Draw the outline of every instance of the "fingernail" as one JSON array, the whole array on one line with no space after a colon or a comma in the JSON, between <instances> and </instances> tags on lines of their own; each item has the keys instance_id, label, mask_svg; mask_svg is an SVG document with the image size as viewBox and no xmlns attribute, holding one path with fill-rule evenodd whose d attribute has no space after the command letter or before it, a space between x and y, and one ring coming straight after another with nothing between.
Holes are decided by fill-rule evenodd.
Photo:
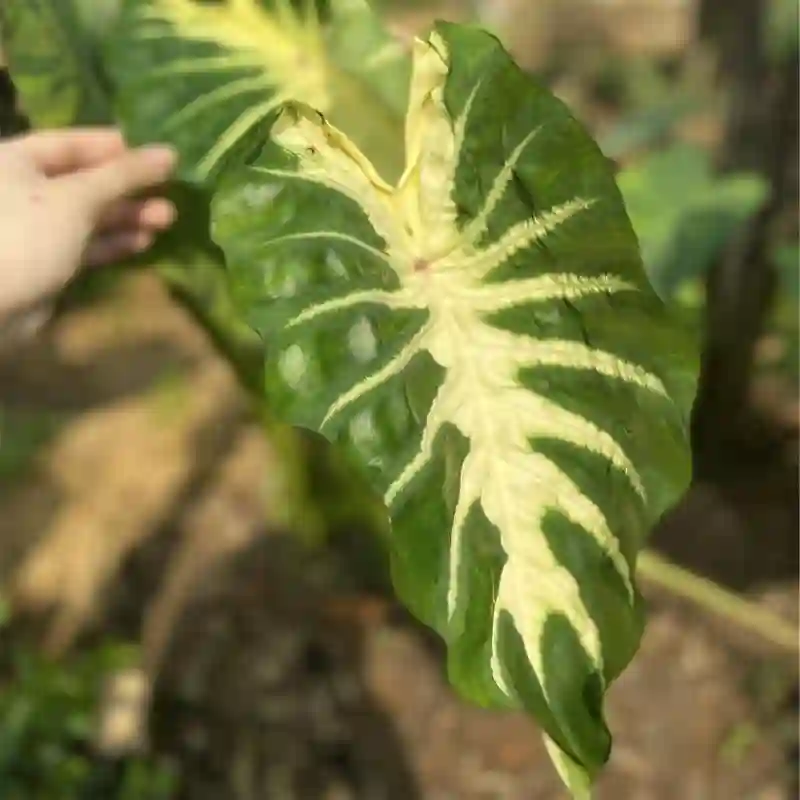
<instances>
[{"instance_id":1,"label":"fingernail","mask_svg":"<svg viewBox=\"0 0 800 800\"><path fill-rule=\"evenodd\" d=\"M165 229L171 227L177 219L177 208L173 203L169 202L160 207L157 214L154 213L154 217L153 226L160 229Z\"/></svg>"},{"instance_id":2,"label":"fingernail","mask_svg":"<svg viewBox=\"0 0 800 800\"><path fill-rule=\"evenodd\" d=\"M178 153L175 148L168 145L158 144L143 146L140 150L152 163L162 165L165 167L172 167L178 162Z\"/></svg>"},{"instance_id":3,"label":"fingernail","mask_svg":"<svg viewBox=\"0 0 800 800\"><path fill-rule=\"evenodd\" d=\"M168 227L172 225L177 220L178 214L178 210L174 203L169 203L168 207L165 208L165 226Z\"/></svg>"}]
</instances>

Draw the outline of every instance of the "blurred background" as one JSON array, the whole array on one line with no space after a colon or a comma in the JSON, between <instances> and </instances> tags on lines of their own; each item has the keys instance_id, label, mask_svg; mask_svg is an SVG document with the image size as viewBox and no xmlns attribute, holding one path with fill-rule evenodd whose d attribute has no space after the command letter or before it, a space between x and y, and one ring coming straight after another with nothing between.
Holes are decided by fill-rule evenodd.
<instances>
[{"instance_id":1,"label":"blurred background","mask_svg":"<svg viewBox=\"0 0 800 800\"><path fill-rule=\"evenodd\" d=\"M56 316L36 340L0 347L0 800L390 800L556 800L564 795L532 722L522 715L484 711L462 703L447 686L440 643L403 613L387 588L384 563L345 516L310 545L280 513L280 455L264 435L228 366L154 276L144 271L112 281L100 275L60 305ZM396 36L407 39L437 18L479 21L496 32L522 65L566 101L613 161L653 284L689 326L706 336L704 375L694 421L695 482L682 503L656 528L641 577L651 616L641 651L609 695L608 716L616 747L595 795L602 800L781 800L798 797L798 186L798 29L796 0L498 0L447 2L378 2ZM1 75L0 131L7 136L26 124L6 75Z\"/></svg>"}]
</instances>

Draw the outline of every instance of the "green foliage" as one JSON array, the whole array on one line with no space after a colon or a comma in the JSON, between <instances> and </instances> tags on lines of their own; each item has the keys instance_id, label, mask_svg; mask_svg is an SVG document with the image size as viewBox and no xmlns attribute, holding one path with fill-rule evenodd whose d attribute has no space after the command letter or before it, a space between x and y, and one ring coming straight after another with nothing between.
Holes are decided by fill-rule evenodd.
<instances>
[{"instance_id":1,"label":"green foliage","mask_svg":"<svg viewBox=\"0 0 800 800\"><path fill-rule=\"evenodd\" d=\"M327 18L321 18L313 2L304 4L301 12L291 14L285 0L241 0L220 4L199 4L191 0L124 0L120 23L107 48L107 58L118 92L118 109L130 138L136 142L158 139L173 143L181 153L182 178L202 183L212 183L226 164L240 162L258 142L282 103L292 98L306 102L336 120L342 119L359 145L390 172L400 144L397 116L403 108L407 83L407 58L376 23L366 3L355 0L332 0Z\"/></svg>"},{"instance_id":2,"label":"green foliage","mask_svg":"<svg viewBox=\"0 0 800 800\"><path fill-rule=\"evenodd\" d=\"M618 183L640 243L643 258L651 283L699 340L705 302L704 282L711 267L767 199L768 184L761 176L749 173L720 175L714 173L710 154L700 147L679 143L654 152L636 160L618 174ZM796 384L800 362L798 347L800 328L798 321L800 258L797 244L777 243L770 257L778 274L776 302L769 321L769 333L780 342L781 355L769 366Z\"/></svg>"},{"instance_id":3,"label":"green foliage","mask_svg":"<svg viewBox=\"0 0 800 800\"><path fill-rule=\"evenodd\" d=\"M50 441L60 428L63 421L62 415L42 410L31 410L0 407L0 484L18 479L25 474L42 447Z\"/></svg>"},{"instance_id":4,"label":"green foliage","mask_svg":"<svg viewBox=\"0 0 800 800\"><path fill-rule=\"evenodd\" d=\"M609 755L610 739L603 717L603 695L637 650L643 619L633 573L636 556L654 519L676 500L688 480L687 418L694 387L697 355L648 283L634 235L606 158L561 103L519 70L495 39L473 27L442 25L416 46L413 82L406 52L388 37L363 0L292 4L285 0L120 0L97 27L85 14L87 0L6 0L7 46L24 104L39 125L116 117L133 143L166 139L181 151L181 183L173 187L182 219L151 256L157 270L216 341L265 411L322 434L340 448L325 470L390 542L394 586L410 608L446 638L451 681L478 704L525 708L537 716L564 781L581 798ZM305 459L298 457L296 484L314 485Z\"/></svg>"},{"instance_id":5,"label":"green foliage","mask_svg":"<svg viewBox=\"0 0 800 800\"><path fill-rule=\"evenodd\" d=\"M601 713L603 692L630 660L641 637L641 604L632 580L634 559L652 523L678 496L688 482L687 413L694 389L695 356L647 283L633 233L605 158L563 105L519 71L492 36L466 28L440 24L428 42L417 45L406 129L406 168L398 185L385 184L353 142L304 105L287 108L252 166L229 181L216 197L211 219L233 278L263 287L250 318L269 344L265 391L273 408L294 424L320 431L359 466L392 514L392 576L400 596L419 617L439 631L448 643L450 679L464 694L482 705L521 705L534 713L548 734L558 766L577 795L607 759L610 741Z\"/></svg>"},{"instance_id":6,"label":"green foliage","mask_svg":"<svg viewBox=\"0 0 800 800\"><path fill-rule=\"evenodd\" d=\"M174 796L176 777L162 765L144 758L132 757L115 762L105 761L91 753L91 738L103 679L113 671L130 664L133 655L129 648L111 643L63 663L50 661L30 649L12 646L4 657L2 683L0 687L0 796L5 800L167 800Z\"/></svg>"},{"instance_id":7,"label":"green foliage","mask_svg":"<svg viewBox=\"0 0 800 800\"><path fill-rule=\"evenodd\" d=\"M594 89L599 98L619 110L619 116L598 132L598 141L604 153L611 158L620 159L646 148L665 144L670 140L676 126L689 116L698 112L707 112L717 101L713 79L713 62L705 53L688 51L677 68L668 69L666 64L654 62L650 57L615 57L612 53L603 58L594 81Z\"/></svg>"},{"instance_id":8,"label":"green foliage","mask_svg":"<svg viewBox=\"0 0 800 800\"><path fill-rule=\"evenodd\" d=\"M671 299L682 285L702 279L713 261L742 225L765 201L768 189L766 182L758 176L748 174L720 176L714 175L710 155L700 147L684 144L676 144L639 160L619 174L618 183L640 242L643 260L654 288L666 299Z\"/></svg>"},{"instance_id":9,"label":"green foliage","mask_svg":"<svg viewBox=\"0 0 800 800\"><path fill-rule=\"evenodd\" d=\"M20 95L22 108L34 127L55 127L76 124L96 124L108 122L111 118L109 91L103 72L95 55L95 36L100 33L97 29L90 30L87 23L93 16L79 11L76 0L53 2L49 0L6 0L0 7L0 28L3 38L3 48L16 86ZM104 19L101 12L95 19Z\"/></svg>"}]
</instances>

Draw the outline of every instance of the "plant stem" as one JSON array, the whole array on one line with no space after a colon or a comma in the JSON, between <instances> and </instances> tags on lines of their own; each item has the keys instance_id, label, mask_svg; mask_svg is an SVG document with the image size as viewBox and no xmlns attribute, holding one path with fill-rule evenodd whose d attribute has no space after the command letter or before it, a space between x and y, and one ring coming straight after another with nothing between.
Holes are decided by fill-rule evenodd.
<instances>
[{"instance_id":1,"label":"plant stem","mask_svg":"<svg viewBox=\"0 0 800 800\"><path fill-rule=\"evenodd\" d=\"M641 552L637 564L639 574L643 579L695 604L706 610L730 621L741 629L754 633L782 650L796 655L800 650L798 632L792 624L773 613L764 609L752 601L665 559L651 550Z\"/></svg>"}]
</instances>

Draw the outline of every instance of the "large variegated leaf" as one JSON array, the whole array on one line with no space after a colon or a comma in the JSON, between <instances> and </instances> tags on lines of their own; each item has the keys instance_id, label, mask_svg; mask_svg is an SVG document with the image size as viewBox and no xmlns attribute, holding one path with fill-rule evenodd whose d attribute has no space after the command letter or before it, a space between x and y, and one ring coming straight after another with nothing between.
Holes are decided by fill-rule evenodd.
<instances>
[{"instance_id":1,"label":"large variegated leaf","mask_svg":"<svg viewBox=\"0 0 800 800\"><path fill-rule=\"evenodd\" d=\"M300 100L347 122L352 137L391 169L401 149L400 107L405 105L408 76L406 55L381 28L364 0L332 0L324 21L314 0L292 4L287 0L222 0L211 4L202 0L125 0L117 35L110 44L106 55L119 91L119 111L129 136L135 141L163 140L174 143L181 152L184 175L191 180L211 181L224 165L245 155L254 137L259 140L267 123L285 100Z\"/></svg>"},{"instance_id":2,"label":"large variegated leaf","mask_svg":"<svg viewBox=\"0 0 800 800\"><path fill-rule=\"evenodd\" d=\"M561 103L522 74L491 35L441 23L427 41L416 43L411 97L406 119L406 170L395 186L384 181L354 143L316 112L296 103L285 108L254 164L222 185L212 206L213 235L225 252L233 278L260 287L261 305L252 318L268 345L266 388L271 404L295 424L320 431L358 464L384 499L392 520L393 579L400 596L418 616L441 632L448 643L450 676L463 693L480 703L523 706L539 718L561 774L578 797L607 758L611 741L601 711L605 689L631 659L639 643L643 615L633 576L636 555L652 522L683 489L689 474L686 413L694 387L695 362L646 279L634 236L609 166L592 140Z\"/></svg>"}]
</instances>

